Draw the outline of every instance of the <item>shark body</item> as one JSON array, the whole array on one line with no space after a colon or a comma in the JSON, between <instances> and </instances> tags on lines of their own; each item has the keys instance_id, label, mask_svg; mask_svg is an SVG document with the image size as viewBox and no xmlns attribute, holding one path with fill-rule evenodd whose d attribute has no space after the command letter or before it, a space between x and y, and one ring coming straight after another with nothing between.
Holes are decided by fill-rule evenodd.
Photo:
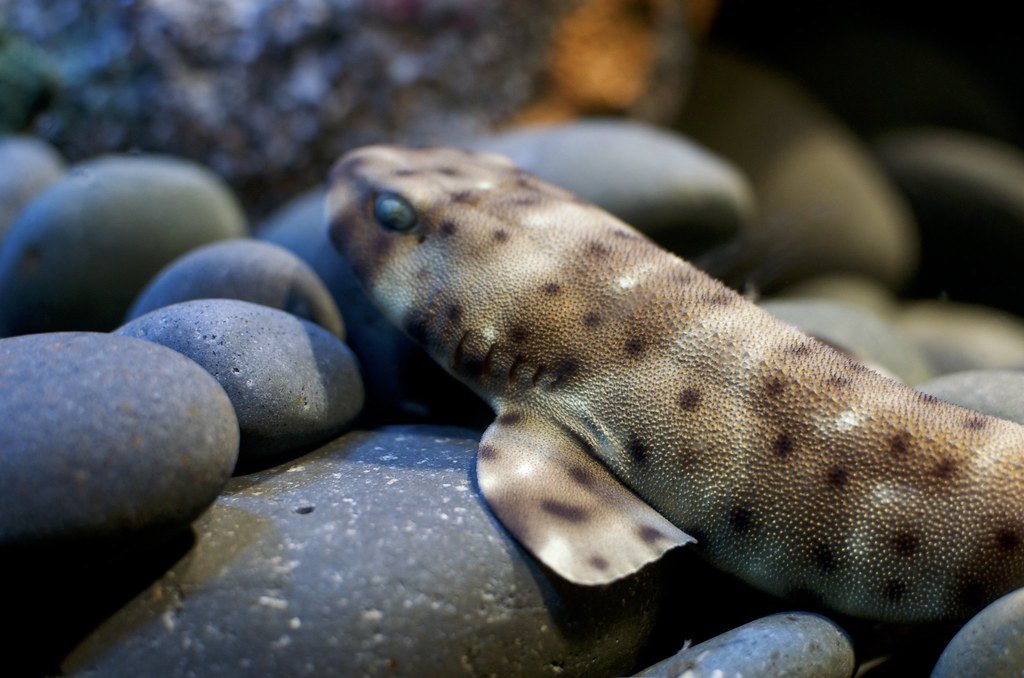
<instances>
[{"instance_id":1,"label":"shark body","mask_svg":"<svg viewBox=\"0 0 1024 678\"><path fill-rule=\"evenodd\" d=\"M784 324L607 213L514 167L503 157L448 149L418 150L379 146L355 150L335 164L327 200L330 235L383 313L424 346L433 358L487 400L498 415L479 444L478 477L482 493L502 523L536 557L569 581L594 586L628 575L673 547L694 542L713 563L764 590L874 620L913 622L963 617L1024 581L1024 428L916 392Z\"/></svg>"}]
</instances>

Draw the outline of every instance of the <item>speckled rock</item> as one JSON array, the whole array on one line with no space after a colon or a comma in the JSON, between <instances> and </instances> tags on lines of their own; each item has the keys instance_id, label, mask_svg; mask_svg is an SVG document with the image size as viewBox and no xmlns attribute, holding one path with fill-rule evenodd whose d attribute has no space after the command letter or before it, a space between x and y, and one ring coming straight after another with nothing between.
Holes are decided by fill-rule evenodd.
<instances>
[{"instance_id":1,"label":"speckled rock","mask_svg":"<svg viewBox=\"0 0 1024 678\"><path fill-rule=\"evenodd\" d=\"M323 282L308 265L288 250L269 243L253 240L232 240L205 245L181 256L166 267L149 283L136 299L128 313L126 321L158 308L180 302L204 298L225 298L243 300L281 310L318 324L343 339L344 325L338 308Z\"/></svg>"},{"instance_id":2,"label":"speckled rock","mask_svg":"<svg viewBox=\"0 0 1024 678\"><path fill-rule=\"evenodd\" d=\"M901 315L894 319L894 323L902 333L920 346L937 372L944 373L978 369L1024 368L1024 321L1020 317L988 307L950 302L922 301L906 305Z\"/></svg>"},{"instance_id":3,"label":"speckled rock","mask_svg":"<svg viewBox=\"0 0 1024 678\"><path fill-rule=\"evenodd\" d=\"M776 296L786 298L801 298L820 299L853 305L887 320L891 320L900 314L900 308L891 291L878 281L864 276L837 274L816 277L786 287L778 292Z\"/></svg>"},{"instance_id":4,"label":"speckled rock","mask_svg":"<svg viewBox=\"0 0 1024 678\"><path fill-rule=\"evenodd\" d=\"M753 197L745 178L731 165L685 137L660 128L626 120L592 119L560 125L514 129L473 142L472 148L506 154L519 166L600 206L683 256L692 256L733 238L754 213Z\"/></svg>"},{"instance_id":5,"label":"speckled rock","mask_svg":"<svg viewBox=\"0 0 1024 678\"><path fill-rule=\"evenodd\" d=\"M965 676L983 676L987 678L1007 678L1020 676L1024 661L1024 588L1006 595L992 603L970 620L954 637L941 656L932 673L932 678L961 678Z\"/></svg>"},{"instance_id":6,"label":"speckled rock","mask_svg":"<svg viewBox=\"0 0 1024 678\"><path fill-rule=\"evenodd\" d=\"M64 173L64 161L52 147L43 141L30 137L8 136L0 136L0 244L11 224L24 208L38 193L58 179Z\"/></svg>"},{"instance_id":7,"label":"speckled rock","mask_svg":"<svg viewBox=\"0 0 1024 678\"><path fill-rule=\"evenodd\" d=\"M223 487L236 463L239 430L230 401L215 380L196 364L163 347L131 338L91 333L51 333L0 340L0 520L0 552L8 557L31 548L94 545L106 548L181 529L205 509Z\"/></svg>"},{"instance_id":8,"label":"speckled rock","mask_svg":"<svg viewBox=\"0 0 1024 678\"><path fill-rule=\"evenodd\" d=\"M283 4L278 0L249 0L239 4L213 0L190 0L184 3L155 0L47 0L9 0L0 4L0 22L39 45L56 60L64 85L34 128L56 142L72 159L136 147L185 156L215 169L235 186L249 209L271 206L321 178L341 152L371 142L441 143L464 139L518 113L549 84L552 39L563 19L583 1L532 3L491 0L397 1L365 0L311 0ZM690 41L681 26L682 6L672 0L655 0L638 12L628 4L628 17L636 17L644 30L625 55L641 58L640 76L627 83L635 100L649 90L644 106L650 115L652 99L674 111L682 96ZM620 59L607 68L615 80L627 65ZM577 60L571 73L596 70ZM601 78L589 78L600 91Z\"/></svg>"},{"instance_id":9,"label":"speckled rock","mask_svg":"<svg viewBox=\"0 0 1024 678\"><path fill-rule=\"evenodd\" d=\"M849 639L841 628L826 618L810 613L789 612L762 618L687 649L635 675L651 678L761 676L785 676L789 678L850 678L855 667L854 652Z\"/></svg>"},{"instance_id":10,"label":"speckled rock","mask_svg":"<svg viewBox=\"0 0 1024 678\"><path fill-rule=\"evenodd\" d=\"M276 309L238 300L207 299L184 302L158 309L132 320L116 330L117 334L143 339L167 346L197 362L217 379L229 396L237 414L241 435L241 458L246 464L262 457L275 456L324 439L341 431L360 411L364 397L358 366L349 348L324 328Z\"/></svg>"},{"instance_id":11,"label":"speckled rock","mask_svg":"<svg viewBox=\"0 0 1024 678\"><path fill-rule=\"evenodd\" d=\"M180 254L211 241L244 235L246 228L239 206L225 187L211 172L186 161L154 156L105 157L78 165L34 199L11 227L0 249L0 336L64 329L111 330L122 320L130 302L155 273Z\"/></svg>"},{"instance_id":12,"label":"speckled rock","mask_svg":"<svg viewBox=\"0 0 1024 678\"><path fill-rule=\"evenodd\" d=\"M289 249L309 264L324 281L338 304L345 322L347 342L359 360L366 389L366 402L361 420L364 424L426 422L485 428L495 416L478 396L448 374L416 344L386 319L366 296L348 264L337 252L326 235L322 189L314 189L300 198L284 206L257 230L257 237Z\"/></svg>"},{"instance_id":13,"label":"speckled rock","mask_svg":"<svg viewBox=\"0 0 1024 678\"><path fill-rule=\"evenodd\" d=\"M819 274L840 272L867 275L895 288L908 278L917 259L917 236L911 213L889 179L846 128L790 80L777 73L740 58L709 50L698 62L692 90L680 122L680 130L737 165L751 181L759 213L755 226L749 230L745 249L725 251L720 258L700 262L716 274L726 274L767 289Z\"/></svg>"},{"instance_id":14,"label":"speckled rock","mask_svg":"<svg viewBox=\"0 0 1024 678\"><path fill-rule=\"evenodd\" d=\"M963 132L933 129L905 131L888 135L875 145L878 156L896 183L906 195L920 226L922 251L921 266L911 291L921 296L944 294L961 301L995 305L1017 313L1024 313L1024 283L1006 273L1019 267L1018 253L1024 245L1024 151L1008 144Z\"/></svg>"},{"instance_id":15,"label":"speckled rock","mask_svg":"<svg viewBox=\"0 0 1024 678\"><path fill-rule=\"evenodd\" d=\"M608 587L572 587L539 566L522 551L491 515L474 483L476 436L464 430L397 426L372 433L352 432L287 465L235 480L196 526L196 546L159 580L110 617L67 658L62 670L84 676L141 671L151 676L237 674L307 676L404 675L623 675L630 669L653 622L660 586L651 568Z\"/></svg>"},{"instance_id":16,"label":"speckled rock","mask_svg":"<svg viewBox=\"0 0 1024 678\"><path fill-rule=\"evenodd\" d=\"M1024 425L1024 372L1005 370L972 370L945 374L916 385L916 389L943 399L993 416L1010 420Z\"/></svg>"},{"instance_id":17,"label":"speckled rock","mask_svg":"<svg viewBox=\"0 0 1024 678\"><path fill-rule=\"evenodd\" d=\"M777 299L761 302L759 306L786 322L842 351L869 366L909 385L913 385L930 377L932 371L924 355L916 345L885 320L870 312L846 303L812 299Z\"/></svg>"}]
</instances>

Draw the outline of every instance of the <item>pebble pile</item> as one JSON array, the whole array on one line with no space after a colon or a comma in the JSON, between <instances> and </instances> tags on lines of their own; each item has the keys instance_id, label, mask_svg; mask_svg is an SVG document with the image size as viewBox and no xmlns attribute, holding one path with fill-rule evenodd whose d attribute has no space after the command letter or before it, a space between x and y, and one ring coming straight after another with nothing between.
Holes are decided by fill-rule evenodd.
<instances>
[{"instance_id":1,"label":"pebble pile","mask_svg":"<svg viewBox=\"0 0 1024 678\"><path fill-rule=\"evenodd\" d=\"M67 166L55 149L35 137L5 136L0 148L0 576L20 578L12 609L32 622L1 638L0 674L133 675L407 675L880 676L910 673L1010 675L1024 666L1024 599L1018 590L957 625L908 633L771 598L707 571L691 552L681 552L606 588L575 587L538 565L492 517L475 482L476 443L493 414L377 313L325 236L322 188L314 187L251 230L242 205L213 171L180 159L144 154L106 156ZM739 57L711 53L697 72L692 103L675 130L608 118L513 131L465 142L467 147L507 153L525 168L589 198L716 274L741 277L765 309L878 371L939 397L1024 424L1024 331L1019 294L996 285L1024 230L1024 158L1006 143L946 130L907 130L866 145L792 83ZM919 241L924 255L920 290L948 275L956 302L895 296L915 274ZM964 223L949 206L959 205L983 221L971 234L979 248L964 247ZM50 638L38 652L25 648L39 633ZM963 272L985 264L986 283Z\"/></svg>"}]
</instances>

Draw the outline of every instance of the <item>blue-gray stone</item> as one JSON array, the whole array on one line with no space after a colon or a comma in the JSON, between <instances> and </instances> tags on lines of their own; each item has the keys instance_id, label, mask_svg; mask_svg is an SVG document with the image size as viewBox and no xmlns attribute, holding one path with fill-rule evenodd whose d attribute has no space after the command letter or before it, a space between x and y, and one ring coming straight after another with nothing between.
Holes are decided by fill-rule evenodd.
<instances>
[{"instance_id":1,"label":"blue-gray stone","mask_svg":"<svg viewBox=\"0 0 1024 678\"><path fill-rule=\"evenodd\" d=\"M974 617L955 635L941 655L932 673L932 678L961 678L967 676L976 676L988 678L1019 678L1024 667L1024 589L1019 589L1000 598L986 607Z\"/></svg>"},{"instance_id":2,"label":"blue-gray stone","mask_svg":"<svg viewBox=\"0 0 1024 678\"><path fill-rule=\"evenodd\" d=\"M844 123L828 112L794 81L756 62L709 48L699 58L691 91L679 122L679 129L737 166L750 181L758 208L758 217L740 239L740 250L705 260L715 274L728 273L766 289L824 273L861 273L895 288L908 279L917 261L918 238L912 215L897 189Z\"/></svg>"},{"instance_id":3,"label":"blue-gray stone","mask_svg":"<svg viewBox=\"0 0 1024 678\"><path fill-rule=\"evenodd\" d=\"M361 421L366 424L423 422L453 424L484 428L493 420L493 412L471 390L448 374L416 344L384 317L365 294L352 270L327 237L324 213L324 190L315 189L283 207L257 230L257 237L289 249L309 264L325 283L338 305L344 319L348 343L359 360L366 389L366 403Z\"/></svg>"},{"instance_id":4,"label":"blue-gray stone","mask_svg":"<svg viewBox=\"0 0 1024 678\"><path fill-rule=\"evenodd\" d=\"M239 435L233 408L221 386L195 363L166 348L127 337L89 333L55 333L0 339L0 551L6 553L40 547L121 544L144 536L165 534L186 526L211 503L228 479L236 463Z\"/></svg>"},{"instance_id":5,"label":"blue-gray stone","mask_svg":"<svg viewBox=\"0 0 1024 678\"><path fill-rule=\"evenodd\" d=\"M206 369L222 385L235 408L241 432L241 458L244 463L289 452L339 433L360 411L364 398L361 376L354 355L340 339L320 326L275 309L238 300L208 299L183 302L155 310L119 327L115 333L158 343L180 352Z\"/></svg>"},{"instance_id":6,"label":"blue-gray stone","mask_svg":"<svg viewBox=\"0 0 1024 678\"><path fill-rule=\"evenodd\" d=\"M914 385L932 376L932 371L921 349L888 322L870 311L847 303L817 299L774 299L759 303L760 307L804 332L836 348L870 367L894 377L907 384Z\"/></svg>"},{"instance_id":7,"label":"blue-gray stone","mask_svg":"<svg viewBox=\"0 0 1024 678\"><path fill-rule=\"evenodd\" d=\"M916 389L953 403L996 417L1009 420L1024 425L1024 372L1011 370L996 370L974 370L945 374L917 385Z\"/></svg>"},{"instance_id":8,"label":"blue-gray stone","mask_svg":"<svg viewBox=\"0 0 1024 678\"><path fill-rule=\"evenodd\" d=\"M55 181L64 173L65 167L64 161L53 147L39 139L21 136L0 137L0 242L1 244L11 224L30 201L40 192Z\"/></svg>"},{"instance_id":9,"label":"blue-gray stone","mask_svg":"<svg viewBox=\"0 0 1024 678\"><path fill-rule=\"evenodd\" d=\"M881 138L875 147L879 159L909 201L918 222L921 242L921 264L912 289L915 295L925 297L944 295L959 301L997 306L1019 314L1024 313L1024 287L1012 273L1019 265L1018 251L1024 244L1024 152L1019 147L979 135L951 129L921 128L893 132Z\"/></svg>"},{"instance_id":10,"label":"blue-gray stone","mask_svg":"<svg viewBox=\"0 0 1024 678\"><path fill-rule=\"evenodd\" d=\"M635 675L651 678L680 678L752 676L784 676L788 678L850 678L855 668L854 652L850 640L841 628L826 618L810 613L788 612L762 618L683 650Z\"/></svg>"},{"instance_id":11,"label":"blue-gray stone","mask_svg":"<svg viewBox=\"0 0 1024 678\"><path fill-rule=\"evenodd\" d=\"M245 235L246 225L238 204L222 182L208 170L188 162L157 156L111 156L79 164L35 198L22 212L0 247L0 336L57 330L110 330L119 324L133 298L162 267L184 252L211 241Z\"/></svg>"},{"instance_id":12,"label":"blue-gray stone","mask_svg":"<svg viewBox=\"0 0 1024 678\"><path fill-rule=\"evenodd\" d=\"M509 157L519 166L596 204L646 233L664 245L686 256L693 256L734 237L755 212L752 193L745 179L732 165L680 134L638 122L612 119L592 119L557 125L519 128L476 140L471 145L473 149L500 153Z\"/></svg>"},{"instance_id":13,"label":"blue-gray stone","mask_svg":"<svg viewBox=\"0 0 1024 678\"><path fill-rule=\"evenodd\" d=\"M897 328L920 347L938 373L946 373L982 369L1011 369L1024 368L1024 320L1019 316L987 306L941 301L924 300L908 304L894 322Z\"/></svg>"},{"instance_id":14,"label":"blue-gray stone","mask_svg":"<svg viewBox=\"0 0 1024 678\"><path fill-rule=\"evenodd\" d=\"M225 298L243 300L281 310L318 324L343 339L344 325L338 308L323 282L308 265L288 250L270 243L255 240L239 239L214 243L197 248L173 261L151 281L135 300L125 320L130 320L158 308L180 302L205 298Z\"/></svg>"},{"instance_id":15,"label":"blue-gray stone","mask_svg":"<svg viewBox=\"0 0 1024 678\"><path fill-rule=\"evenodd\" d=\"M493 517L474 482L477 435L459 428L396 427L348 434L287 465L235 479L195 527L196 541L191 551L158 580L107 619L63 663L65 675L144 674L148 676L219 675L355 676L372 675L447 676L624 675L631 669L655 621L662 581L653 567L606 587L581 587L568 584L527 556Z\"/></svg>"}]
</instances>

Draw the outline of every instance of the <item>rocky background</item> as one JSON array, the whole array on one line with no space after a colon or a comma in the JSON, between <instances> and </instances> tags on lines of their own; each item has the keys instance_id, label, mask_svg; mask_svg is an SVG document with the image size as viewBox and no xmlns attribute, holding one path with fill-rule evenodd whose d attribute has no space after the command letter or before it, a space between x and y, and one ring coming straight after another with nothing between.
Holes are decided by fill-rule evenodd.
<instances>
[{"instance_id":1,"label":"rocky background","mask_svg":"<svg viewBox=\"0 0 1024 678\"><path fill-rule=\"evenodd\" d=\"M1 675L677 675L681 673L814 676L1017 675L1024 664L1024 597L1012 592L971 619L921 627L874 624L764 595L712 569L687 548L606 589L573 588L534 562L491 516L475 485L475 444L493 415L374 310L324 235L322 180L338 154L368 142L447 144L503 152L531 171L596 202L747 294L771 312L884 373L934 395L1024 424L1024 304L1016 253L1024 240L1024 91L1018 86L1021 49L1007 10L986 5L920 12L861 2L754 3L725 0L420 1L0 0L0 573L11 630L0 632Z\"/></svg>"}]
</instances>

